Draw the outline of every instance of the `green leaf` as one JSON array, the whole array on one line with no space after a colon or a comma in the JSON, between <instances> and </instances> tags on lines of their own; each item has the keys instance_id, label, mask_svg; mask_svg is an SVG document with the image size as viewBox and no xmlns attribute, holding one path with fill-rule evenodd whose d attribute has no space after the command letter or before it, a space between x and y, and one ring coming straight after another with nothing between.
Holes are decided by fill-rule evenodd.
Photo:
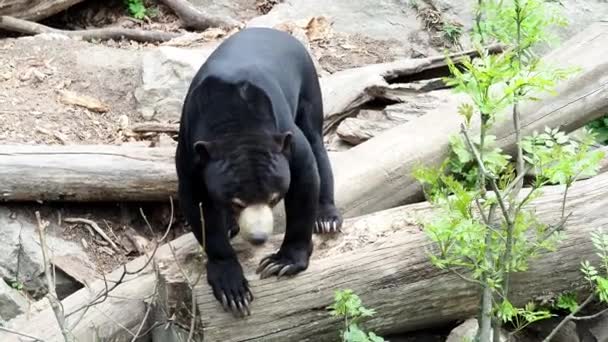
<instances>
[{"instance_id":1,"label":"green leaf","mask_svg":"<svg viewBox=\"0 0 608 342\"><path fill-rule=\"evenodd\" d=\"M561 294L558 298L558 300L556 306L559 308L563 309L567 309L571 313L575 312L578 308L578 304L576 298L576 294L572 293L564 293L566 294Z\"/></svg>"}]
</instances>

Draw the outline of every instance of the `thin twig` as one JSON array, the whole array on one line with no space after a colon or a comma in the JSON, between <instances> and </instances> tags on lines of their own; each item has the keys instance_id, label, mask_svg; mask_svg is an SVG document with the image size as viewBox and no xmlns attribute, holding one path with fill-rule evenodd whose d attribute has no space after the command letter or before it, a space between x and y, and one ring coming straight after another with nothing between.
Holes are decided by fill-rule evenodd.
<instances>
[{"instance_id":1,"label":"thin twig","mask_svg":"<svg viewBox=\"0 0 608 342\"><path fill-rule=\"evenodd\" d=\"M606 308L594 314L586 316L575 316L570 319L572 320L587 320L594 319L606 313L608 313L608 308Z\"/></svg>"},{"instance_id":2,"label":"thin twig","mask_svg":"<svg viewBox=\"0 0 608 342\"><path fill-rule=\"evenodd\" d=\"M83 218L66 218L65 217L64 222L69 223L80 223L85 224L89 226L96 232L106 241L117 251L121 251L118 247L110 238L99 226L95 221Z\"/></svg>"},{"instance_id":3,"label":"thin twig","mask_svg":"<svg viewBox=\"0 0 608 342\"><path fill-rule=\"evenodd\" d=\"M148 307L140 324L135 334L131 340L131 342L135 342L139 336L147 320L152 308L152 305L148 305ZM155 293L157 290L157 288L158 284L156 284L155 289Z\"/></svg>"},{"instance_id":4,"label":"thin twig","mask_svg":"<svg viewBox=\"0 0 608 342\"><path fill-rule=\"evenodd\" d=\"M63 335L64 341L68 342L73 340L70 331L66 328L63 304L58 299L55 288L55 285L52 279L50 260L47 255L47 249L45 231L49 224L49 222L41 220L40 211L36 211L35 214L37 221L42 254L43 262L45 271L44 272L48 288L47 298L54 313L58 324Z\"/></svg>"},{"instance_id":5,"label":"thin twig","mask_svg":"<svg viewBox=\"0 0 608 342\"><path fill-rule=\"evenodd\" d=\"M198 272L198 275L195 281L193 283L185 270L181 265L177 257L177 255L170 241L168 245L172 253L178 268L186 280L191 292L191 316L192 314L190 325L189 333L188 337L188 341L193 341L194 331L196 326L197 310L197 304L196 297L194 294L194 289L200 280L203 272Z\"/></svg>"},{"instance_id":6,"label":"thin twig","mask_svg":"<svg viewBox=\"0 0 608 342\"><path fill-rule=\"evenodd\" d=\"M497 185L495 180L489 173L486 169L480 156L479 153L473 144L465 128L464 124L461 124L461 131L463 134L469 148L477 162L480 171L486 179L487 178L497 198L497 200L507 224L511 223L510 215L509 214L503 197Z\"/></svg>"},{"instance_id":7,"label":"thin twig","mask_svg":"<svg viewBox=\"0 0 608 342\"><path fill-rule=\"evenodd\" d=\"M586 298L584 302L580 305L560 322L551 332L542 342L549 342L557 333L563 326L575 317L576 313L577 313L585 307L592 301L595 296L594 292Z\"/></svg>"},{"instance_id":8,"label":"thin twig","mask_svg":"<svg viewBox=\"0 0 608 342\"><path fill-rule=\"evenodd\" d=\"M475 284L480 286L484 286L485 285L481 282L477 280L470 278L467 277L463 275L454 269L453 268L449 268L447 269L456 275L463 280L467 282Z\"/></svg>"},{"instance_id":9,"label":"thin twig","mask_svg":"<svg viewBox=\"0 0 608 342\"><path fill-rule=\"evenodd\" d=\"M0 331L3 331L7 333L16 335L28 338L33 339L33 342L45 342L45 340L39 338L34 336L30 335L17 331L4 327L0 326Z\"/></svg>"}]
</instances>

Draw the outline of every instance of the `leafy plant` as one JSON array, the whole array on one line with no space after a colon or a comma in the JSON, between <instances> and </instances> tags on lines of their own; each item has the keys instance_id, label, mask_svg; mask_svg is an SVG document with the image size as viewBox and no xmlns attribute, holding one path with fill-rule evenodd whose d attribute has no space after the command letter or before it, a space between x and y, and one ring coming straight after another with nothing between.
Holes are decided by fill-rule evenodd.
<instances>
[{"instance_id":1,"label":"leafy plant","mask_svg":"<svg viewBox=\"0 0 608 342\"><path fill-rule=\"evenodd\" d=\"M145 18L148 13L148 9L146 7L144 3L144 0L123 0L125 5L129 11L130 15L137 19L141 19Z\"/></svg>"},{"instance_id":2,"label":"leafy plant","mask_svg":"<svg viewBox=\"0 0 608 342\"><path fill-rule=\"evenodd\" d=\"M591 129L597 133L597 142L604 145L608 144L608 113L607 115L592 121L585 126L589 129Z\"/></svg>"},{"instance_id":3,"label":"leafy plant","mask_svg":"<svg viewBox=\"0 0 608 342\"><path fill-rule=\"evenodd\" d=\"M535 133L530 137L522 137L518 104L524 100L536 100L536 94L543 92L554 92L555 83L576 72L577 68L557 68L544 64L531 48L540 43L550 43L547 27L566 23L558 14L554 5L542 0L479 0L472 40L475 44L479 54L477 58L461 58L458 63L446 58L451 75L445 79L446 84L469 96L471 102L460 105L458 112L464 119L460 135L450 137L451 155L438 169L420 167L414 171L414 177L423 184L427 197L437 210L435 215L423 223L425 231L437 249L428 254L435 267L452 271L463 279L479 286L481 299L477 341L490 341L493 327L495 341L500 331L500 325L509 322L518 331L532 322L550 317L550 313L529 303L522 308L514 307L510 301L510 277L512 273L527 270L530 262L542 251L554 251L562 236L562 232L568 217L565 212L568 189L580 176L596 174L603 152L589 150L595 137L592 132L585 131L581 142L574 142L557 129L546 128L544 133ZM565 185L560 221L550 224L540 222L533 210L528 209L529 203L541 194L542 187L550 182ZM515 163L494 144L495 137L487 133L506 109L511 109L516 141ZM496 41L506 45L507 49L502 54L490 54L483 44L489 41ZM520 197L524 175L533 168L535 175L530 188Z\"/></svg>"},{"instance_id":4,"label":"leafy plant","mask_svg":"<svg viewBox=\"0 0 608 342\"><path fill-rule=\"evenodd\" d=\"M568 293L561 294L558 298L556 305L558 308L567 310L571 313L576 312L579 306L578 303L577 298L575 293L568 292Z\"/></svg>"},{"instance_id":5,"label":"leafy plant","mask_svg":"<svg viewBox=\"0 0 608 342\"><path fill-rule=\"evenodd\" d=\"M454 45L458 44L461 36L462 36L463 31L461 26L457 24L448 22L444 22L442 25L441 31L443 32L444 39L450 43Z\"/></svg>"},{"instance_id":6,"label":"leafy plant","mask_svg":"<svg viewBox=\"0 0 608 342\"><path fill-rule=\"evenodd\" d=\"M343 317L344 321L344 329L340 332L343 342L382 342L386 340L372 332L366 333L359 327L359 323L363 318L373 316L375 311L364 307L360 298L349 289L339 290L335 292L334 303L327 308L331 309L330 314L333 316Z\"/></svg>"},{"instance_id":7,"label":"leafy plant","mask_svg":"<svg viewBox=\"0 0 608 342\"><path fill-rule=\"evenodd\" d=\"M11 287L16 290L21 291L23 289L24 285L24 284L18 281L15 281L11 283Z\"/></svg>"}]
</instances>

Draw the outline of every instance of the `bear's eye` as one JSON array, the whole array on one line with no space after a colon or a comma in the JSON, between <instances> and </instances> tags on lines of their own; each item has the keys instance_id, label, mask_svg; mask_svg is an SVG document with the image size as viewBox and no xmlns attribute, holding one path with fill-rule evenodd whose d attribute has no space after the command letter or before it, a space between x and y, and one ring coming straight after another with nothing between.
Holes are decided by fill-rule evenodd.
<instances>
[{"instance_id":1,"label":"bear's eye","mask_svg":"<svg viewBox=\"0 0 608 342\"><path fill-rule=\"evenodd\" d=\"M231 201L233 209L233 210L238 211L239 211L243 210L246 206L246 205L241 199L237 198L233 198Z\"/></svg>"}]
</instances>

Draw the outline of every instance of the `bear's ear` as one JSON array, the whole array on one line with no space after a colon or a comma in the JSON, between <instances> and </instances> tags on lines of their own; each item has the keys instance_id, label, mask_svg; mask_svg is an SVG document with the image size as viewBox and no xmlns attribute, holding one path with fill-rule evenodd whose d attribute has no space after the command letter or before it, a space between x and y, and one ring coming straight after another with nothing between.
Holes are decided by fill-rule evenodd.
<instances>
[{"instance_id":1,"label":"bear's ear","mask_svg":"<svg viewBox=\"0 0 608 342\"><path fill-rule=\"evenodd\" d=\"M286 154L290 151L293 134L291 131L285 131L287 132L276 134L274 135L274 139L277 145L279 153L280 152Z\"/></svg>"},{"instance_id":2,"label":"bear's ear","mask_svg":"<svg viewBox=\"0 0 608 342\"><path fill-rule=\"evenodd\" d=\"M208 141L198 141L193 144L195 155L195 162L198 163L203 163L211 158L211 155L212 143Z\"/></svg>"}]
</instances>

